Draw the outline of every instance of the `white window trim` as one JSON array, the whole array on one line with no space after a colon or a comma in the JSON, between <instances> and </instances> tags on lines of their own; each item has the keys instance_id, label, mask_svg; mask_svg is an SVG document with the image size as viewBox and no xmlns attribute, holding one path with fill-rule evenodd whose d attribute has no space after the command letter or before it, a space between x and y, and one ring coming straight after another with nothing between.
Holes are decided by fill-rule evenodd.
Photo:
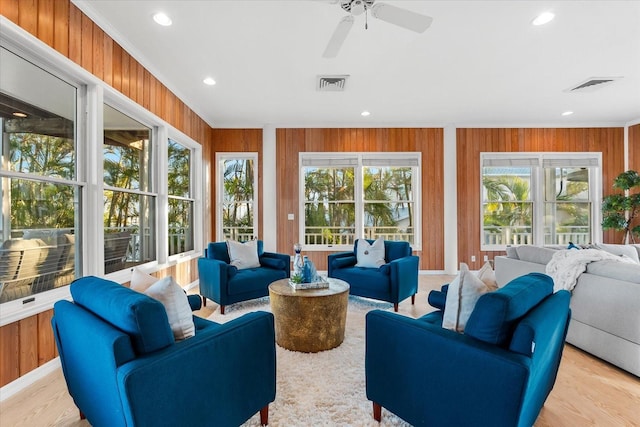
<instances>
[{"instance_id":1,"label":"white window trim","mask_svg":"<svg viewBox=\"0 0 640 427\"><path fill-rule=\"evenodd\" d=\"M361 208L363 203L362 188L364 167L369 160L369 166L374 165L387 167L394 166L394 161L407 160L416 169L412 176L414 215L414 241L411 245L414 251L422 251L422 152L299 152L299 186L298 190L299 210L298 214L299 222L298 239L303 246L304 251L345 251L354 249L352 245L304 245L305 227L305 205L304 168L309 161L321 160L337 161L342 165L355 167L356 178L354 185L354 192L356 209L355 214L355 227L357 236L361 236L364 230L364 212ZM324 167L330 165L319 161L317 166Z\"/></svg>"},{"instance_id":2,"label":"white window trim","mask_svg":"<svg viewBox=\"0 0 640 427\"><path fill-rule=\"evenodd\" d=\"M102 153L103 127L102 106L105 102L153 129L194 148L192 171L195 203L194 224L194 248L202 248L204 235L203 202L204 197L203 176L203 151L201 145L157 116L114 89L103 81L41 41L5 17L0 15L0 43L22 57L78 88L77 123L77 180L74 184L82 187L82 209L80 231L81 264L83 276L94 274L104 276L104 268L102 243L104 235L102 213L103 182ZM3 303L0 312L0 327L52 308L54 303L61 299L71 299L69 285L33 295L25 305L22 299ZM149 273L201 256L202 250L195 250L167 258L162 262L156 261L137 266ZM108 275L108 279L121 283L129 281L132 272L126 269ZM166 241L157 240L162 246L157 247L157 258L161 259L161 254L169 249ZM154 158L157 173L161 173L158 158ZM160 218L157 211L157 232L160 236ZM157 187L159 194L168 192ZM154 156L158 156L158 148L156 144Z\"/></svg>"},{"instance_id":3,"label":"white window trim","mask_svg":"<svg viewBox=\"0 0 640 427\"><path fill-rule=\"evenodd\" d=\"M198 232L197 224L203 225L203 211L202 207L203 191L202 179L198 179L203 173L202 162L202 146L186 135L173 127L168 127L168 137L163 139L165 145L162 152L165 153L163 162L165 163L162 170L168 170L168 140L170 139L191 150L190 179L191 192L190 197L180 199L193 201L194 206L193 219L193 243L194 249L192 250L168 256L167 261L169 262L176 261L189 256L200 256L202 251L197 249L203 247L204 232ZM165 178L158 183L163 186L167 190L162 191L163 195L167 194L167 202L161 204L163 213L161 230L168 232L168 181L165 173ZM164 242L167 242L168 236L162 236ZM168 246L166 253L168 255Z\"/></svg>"},{"instance_id":4,"label":"white window trim","mask_svg":"<svg viewBox=\"0 0 640 427\"><path fill-rule=\"evenodd\" d=\"M479 214L480 222L480 235L481 251L504 251L508 245L484 245L483 196L483 185L482 181L483 169L487 162L494 159L503 162L511 162L513 166L532 164L532 173L530 185L531 200L533 204L533 246L544 246L544 226L543 221L545 205L544 201L543 170L545 161L566 161L568 167L573 162L597 162L597 165L588 166L590 187L589 198L591 205L591 221L592 239L593 243L600 243L602 239L601 213L602 195L602 152L597 152L481 152L480 157L480 186L479 190L480 198Z\"/></svg>"},{"instance_id":5,"label":"white window trim","mask_svg":"<svg viewBox=\"0 0 640 427\"><path fill-rule=\"evenodd\" d=\"M253 160L254 169L253 178L253 185L254 191L253 198L254 214L253 223L254 237L260 236L259 230L258 211L259 194L258 179L259 170L258 163L258 152L217 152L216 155L216 209L216 226L215 235L218 240L222 241L224 236L223 229L223 198L224 192L223 169L221 166L224 161L240 159L247 160Z\"/></svg>"}]
</instances>

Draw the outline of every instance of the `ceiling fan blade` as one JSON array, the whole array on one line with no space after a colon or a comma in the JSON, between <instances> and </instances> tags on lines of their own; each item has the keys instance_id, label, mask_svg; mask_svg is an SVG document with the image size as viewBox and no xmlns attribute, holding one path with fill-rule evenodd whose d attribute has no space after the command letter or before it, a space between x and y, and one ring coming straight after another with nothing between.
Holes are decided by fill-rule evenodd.
<instances>
[{"instance_id":1,"label":"ceiling fan blade","mask_svg":"<svg viewBox=\"0 0 640 427\"><path fill-rule=\"evenodd\" d=\"M420 33L424 32L431 24L434 18L411 11L388 4L382 3L375 3L371 9L372 16L392 24Z\"/></svg>"},{"instance_id":2,"label":"ceiling fan blade","mask_svg":"<svg viewBox=\"0 0 640 427\"><path fill-rule=\"evenodd\" d=\"M328 43L323 55L324 58L331 58L336 57L339 51L354 23L354 19L352 15L347 15L339 22L331 38Z\"/></svg>"}]
</instances>

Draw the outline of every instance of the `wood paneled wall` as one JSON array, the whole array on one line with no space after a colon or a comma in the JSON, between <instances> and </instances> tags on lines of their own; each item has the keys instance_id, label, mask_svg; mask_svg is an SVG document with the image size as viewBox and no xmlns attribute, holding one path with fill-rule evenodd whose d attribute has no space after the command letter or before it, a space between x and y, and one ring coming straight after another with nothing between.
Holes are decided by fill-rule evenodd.
<instances>
[{"instance_id":1,"label":"wood paneled wall","mask_svg":"<svg viewBox=\"0 0 640 427\"><path fill-rule=\"evenodd\" d=\"M480 152L602 152L602 166L603 190L604 196L611 193L611 184L616 176L624 170L624 128L577 128L519 129L515 128L503 129L457 129L457 171L458 193L458 261L467 263L471 269L477 269L481 267L484 254L490 259L505 252L480 252L481 223L480 214ZM622 236L608 230L603 237L604 242L618 243ZM476 262L472 263L469 258L476 255Z\"/></svg>"},{"instance_id":2,"label":"wood paneled wall","mask_svg":"<svg viewBox=\"0 0 640 427\"><path fill-rule=\"evenodd\" d=\"M263 224L263 211L262 207L263 193L263 169L262 165L263 151L263 133L262 129L211 129L210 142L210 155L209 159L211 164L209 177L210 183L210 192L212 200L211 207L209 211L211 232L209 241L219 241L223 240L223 236L216 236L216 210L215 206L216 200L216 177L217 173L216 152L236 152L243 153L256 152L258 156L257 173L258 171L258 204L257 208L258 220L258 224ZM260 225L259 230L258 238L262 240L262 228ZM209 243L206 238L205 244Z\"/></svg>"},{"instance_id":3,"label":"wood paneled wall","mask_svg":"<svg viewBox=\"0 0 640 427\"><path fill-rule=\"evenodd\" d=\"M354 129L276 129L277 203L278 251L284 253L293 253L292 247L299 239L299 190L298 183L299 179L298 156L299 152L422 152L422 240L423 250L415 253L420 256L420 269L431 270L440 270L444 268L443 172L443 129L407 128ZM327 270L327 252L306 252L319 270ZM287 213L294 213L296 219L292 221L287 219Z\"/></svg>"},{"instance_id":4,"label":"wood paneled wall","mask_svg":"<svg viewBox=\"0 0 640 427\"><path fill-rule=\"evenodd\" d=\"M68 0L0 0L0 13L60 53L76 63L131 99L204 146L206 153L210 127L119 45ZM57 356L50 321L53 313L49 311L0 327L0 386L5 385ZM173 274L179 284L185 285L197 279L197 260L190 260L156 273L160 277ZM204 162L205 170L209 168L207 155Z\"/></svg>"},{"instance_id":5,"label":"wood paneled wall","mask_svg":"<svg viewBox=\"0 0 640 427\"><path fill-rule=\"evenodd\" d=\"M202 144L206 142L209 126L118 44L68 0L0 0L0 13L57 51L96 76L123 94Z\"/></svg>"},{"instance_id":6,"label":"wood paneled wall","mask_svg":"<svg viewBox=\"0 0 640 427\"><path fill-rule=\"evenodd\" d=\"M640 173L640 124L639 124L629 127L628 139L629 157L629 169L634 170Z\"/></svg>"},{"instance_id":7,"label":"wood paneled wall","mask_svg":"<svg viewBox=\"0 0 640 427\"><path fill-rule=\"evenodd\" d=\"M23 375L53 359L58 355L51 327L51 319L53 315L53 309L38 314L4 326L0 328L0 386L7 384Z\"/></svg>"}]
</instances>

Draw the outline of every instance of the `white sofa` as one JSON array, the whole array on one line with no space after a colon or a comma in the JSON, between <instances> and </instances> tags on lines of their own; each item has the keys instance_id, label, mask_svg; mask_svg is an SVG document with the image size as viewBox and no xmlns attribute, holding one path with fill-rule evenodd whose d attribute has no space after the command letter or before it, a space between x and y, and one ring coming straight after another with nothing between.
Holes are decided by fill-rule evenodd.
<instances>
[{"instance_id":1,"label":"white sofa","mask_svg":"<svg viewBox=\"0 0 640 427\"><path fill-rule=\"evenodd\" d=\"M572 316L566 341L635 375L640 377L640 260L640 245L598 245L600 249L619 255L623 253L639 263L635 264L606 260L593 262L587 265L586 271L580 275L572 293L571 304ZM513 279L530 272L546 272L546 266L558 248L521 246L508 248L507 256L496 256L495 261L495 272L498 285L503 286Z\"/></svg>"}]
</instances>

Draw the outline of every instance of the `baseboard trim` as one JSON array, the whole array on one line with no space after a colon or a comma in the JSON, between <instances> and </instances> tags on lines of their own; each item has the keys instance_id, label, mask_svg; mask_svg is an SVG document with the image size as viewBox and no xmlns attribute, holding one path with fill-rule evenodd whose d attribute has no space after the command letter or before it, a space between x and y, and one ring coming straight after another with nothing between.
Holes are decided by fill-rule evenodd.
<instances>
[{"instance_id":1,"label":"baseboard trim","mask_svg":"<svg viewBox=\"0 0 640 427\"><path fill-rule=\"evenodd\" d=\"M0 402L4 401L29 386L42 379L49 374L53 372L61 367L60 358L58 357L33 370L0 388Z\"/></svg>"}]
</instances>

